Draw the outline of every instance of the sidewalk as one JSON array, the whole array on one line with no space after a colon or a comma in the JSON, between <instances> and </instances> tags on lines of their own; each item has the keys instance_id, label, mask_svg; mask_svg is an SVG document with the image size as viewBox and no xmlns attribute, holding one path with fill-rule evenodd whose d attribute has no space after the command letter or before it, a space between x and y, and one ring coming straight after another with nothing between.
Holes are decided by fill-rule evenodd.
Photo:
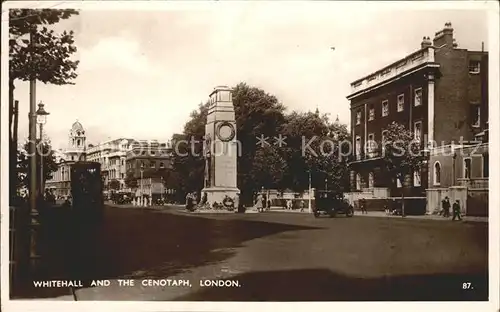
<instances>
[{"instance_id":1,"label":"sidewalk","mask_svg":"<svg viewBox=\"0 0 500 312\"><path fill-rule=\"evenodd\" d=\"M308 208L306 207L302 212L301 209L285 209L282 207L277 206L273 206L269 209L271 210L264 210L264 212L275 212L292 213L308 213Z\"/></svg>"},{"instance_id":2,"label":"sidewalk","mask_svg":"<svg viewBox=\"0 0 500 312\"><path fill-rule=\"evenodd\" d=\"M400 219L404 217L395 215L388 215L382 211L370 211L366 214L363 214L359 211L355 211L355 216L366 217L394 218L398 218ZM405 216L404 218L410 219L434 220L439 221L451 221L451 217L449 218L445 218L441 216L435 215L419 215L415 216ZM270 212L293 213L298 213L307 214L309 213L307 208L302 212L298 209L291 210L287 210L280 207L271 207ZM474 222L488 222L488 217L487 217L462 216L463 221Z\"/></svg>"},{"instance_id":3,"label":"sidewalk","mask_svg":"<svg viewBox=\"0 0 500 312\"><path fill-rule=\"evenodd\" d=\"M404 217L395 215L388 215L382 211L370 211L363 215L360 211L355 211L355 216L368 217L394 218L398 218L400 219ZM447 218L437 215L418 215L416 216L406 216L403 218L410 219L435 220L438 221L451 221L452 219L451 217ZM462 219L463 221L476 222L488 222L488 217L463 216Z\"/></svg>"}]
</instances>

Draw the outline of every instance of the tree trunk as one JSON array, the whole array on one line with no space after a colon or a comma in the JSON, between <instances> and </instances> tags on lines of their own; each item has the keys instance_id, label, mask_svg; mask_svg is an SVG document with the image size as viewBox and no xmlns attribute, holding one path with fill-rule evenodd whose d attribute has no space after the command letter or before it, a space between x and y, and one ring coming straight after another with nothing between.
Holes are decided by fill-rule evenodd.
<instances>
[{"instance_id":1,"label":"tree trunk","mask_svg":"<svg viewBox=\"0 0 500 312\"><path fill-rule=\"evenodd\" d=\"M403 185L402 192L402 217L405 217L405 209L404 194L404 189L405 189Z\"/></svg>"},{"instance_id":2,"label":"tree trunk","mask_svg":"<svg viewBox=\"0 0 500 312\"><path fill-rule=\"evenodd\" d=\"M14 201L16 196L17 190L17 126L18 114L17 105L15 105L14 96L14 90L15 88L13 79L9 79L9 198L10 202Z\"/></svg>"},{"instance_id":3,"label":"tree trunk","mask_svg":"<svg viewBox=\"0 0 500 312\"><path fill-rule=\"evenodd\" d=\"M401 195L402 200L401 213L402 217L405 217L405 204L404 200L405 182L405 176L407 175L403 175L400 179L402 187L402 197Z\"/></svg>"}]
</instances>

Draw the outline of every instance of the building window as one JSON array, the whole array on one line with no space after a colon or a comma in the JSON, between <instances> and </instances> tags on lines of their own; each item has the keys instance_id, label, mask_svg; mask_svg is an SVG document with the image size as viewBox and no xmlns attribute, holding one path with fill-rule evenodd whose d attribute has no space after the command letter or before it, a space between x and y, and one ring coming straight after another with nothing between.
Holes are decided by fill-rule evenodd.
<instances>
[{"instance_id":1,"label":"building window","mask_svg":"<svg viewBox=\"0 0 500 312\"><path fill-rule=\"evenodd\" d=\"M467 179L470 179L471 177L471 158L464 158L463 163L463 177Z\"/></svg>"},{"instance_id":2,"label":"building window","mask_svg":"<svg viewBox=\"0 0 500 312\"><path fill-rule=\"evenodd\" d=\"M415 140L420 142L421 141L422 131L422 122L420 121L418 121L414 123L414 138Z\"/></svg>"},{"instance_id":3,"label":"building window","mask_svg":"<svg viewBox=\"0 0 500 312\"><path fill-rule=\"evenodd\" d=\"M420 106L422 103L422 90L423 89L419 88L415 90L414 99L414 106Z\"/></svg>"},{"instance_id":4,"label":"building window","mask_svg":"<svg viewBox=\"0 0 500 312\"><path fill-rule=\"evenodd\" d=\"M420 187L421 185L421 174L420 170L415 170L413 175L414 183L413 183L415 187Z\"/></svg>"},{"instance_id":5,"label":"building window","mask_svg":"<svg viewBox=\"0 0 500 312\"><path fill-rule=\"evenodd\" d=\"M473 127L479 127L480 125L480 105L476 104L472 104L471 107L471 114L472 120L471 118L471 123Z\"/></svg>"},{"instance_id":6,"label":"building window","mask_svg":"<svg viewBox=\"0 0 500 312\"><path fill-rule=\"evenodd\" d=\"M441 166L439 162L437 160L434 165L434 173L433 184L436 185L440 185L441 177Z\"/></svg>"},{"instance_id":7,"label":"building window","mask_svg":"<svg viewBox=\"0 0 500 312\"><path fill-rule=\"evenodd\" d=\"M161 162L160 161L159 168L165 168L164 165L164 164L165 163Z\"/></svg>"},{"instance_id":8,"label":"building window","mask_svg":"<svg viewBox=\"0 0 500 312\"><path fill-rule=\"evenodd\" d=\"M77 139L77 146L79 147L81 143L80 139Z\"/></svg>"},{"instance_id":9,"label":"building window","mask_svg":"<svg viewBox=\"0 0 500 312\"><path fill-rule=\"evenodd\" d=\"M124 163L124 159L121 160L121 164L123 167Z\"/></svg>"},{"instance_id":10,"label":"building window","mask_svg":"<svg viewBox=\"0 0 500 312\"><path fill-rule=\"evenodd\" d=\"M386 100L382 102L382 116L384 117L389 115L389 104L387 100Z\"/></svg>"},{"instance_id":11,"label":"building window","mask_svg":"<svg viewBox=\"0 0 500 312\"><path fill-rule=\"evenodd\" d=\"M373 106L374 105L370 105L369 114L369 121L374 120L375 118L375 110Z\"/></svg>"},{"instance_id":12,"label":"building window","mask_svg":"<svg viewBox=\"0 0 500 312\"><path fill-rule=\"evenodd\" d=\"M357 191L361 190L361 176L358 172L358 174L356 174L356 190L359 190Z\"/></svg>"},{"instance_id":13,"label":"building window","mask_svg":"<svg viewBox=\"0 0 500 312\"><path fill-rule=\"evenodd\" d=\"M382 133L382 141L381 139L382 147L382 152L385 153L385 141L387 140L388 130L383 130Z\"/></svg>"},{"instance_id":14,"label":"building window","mask_svg":"<svg viewBox=\"0 0 500 312\"><path fill-rule=\"evenodd\" d=\"M375 151L375 138L373 133L369 133L371 134L368 134L367 147L367 151L371 157L373 152Z\"/></svg>"},{"instance_id":15,"label":"building window","mask_svg":"<svg viewBox=\"0 0 500 312\"><path fill-rule=\"evenodd\" d=\"M473 74L477 74L480 73L480 61L474 60L470 60L469 63L469 73Z\"/></svg>"},{"instance_id":16,"label":"building window","mask_svg":"<svg viewBox=\"0 0 500 312\"><path fill-rule=\"evenodd\" d=\"M402 112L404 109L404 94L400 94L399 96L398 94L397 101L397 110L398 112Z\"/></svg>"},{"instance_id":17,"label":"building window","mask_svg":"<svg viewBox=\"0 0 500 312\"><path fill-rule=\"evenodd\" d=\"M155 151L151 151L151 155L154 156L155 156Z\"/></svg>"},{"instance_id":18,"label":"building window","mask_svg":"<svg viewBox=\"0 0 500 312\"><path fill-rule=\"evenodd\" d=\"M356 125L362 124L361 123L361 111L358 111L356 114Z\"/></svg>"},{"instance_id":19,"label":"building window","mask_svg":"<svg viewBox=\"0 0 500 312\"><path fill-rule=\"evenodd\" d=\"M155 163L156 162L152 161L150 163L150 168L155 168Z\"/></svg>"},{"instance_id":20,"label":"building window","mask_svg":"<svg viewBox=\"0 0 500 312\"><path fill-rule=\"evenodd\" d=\"M368 188L373 188L374 184L374 176L373 172L370 172L369 175L368 184Z\"/></svg>"},{"instance_id":21,"label":"building window","mask_svg":"<svg viewBox=\"0 0 500 312\"><path fill-rule=\"evenodd\" d=\"M357 160L361 159L361 138L360 136L356 136L356 158Z\"/></svg>"},{"instance_id":22,"label":"building window","mask_svg":"<svg viewBox=\"0 0 500 312\"><path fill-rule=\"evenodd\" d=\"M489 154L483 154L482 157L482 169L483 177L485 178L489 177Z\"/></svg>"}]
</instances>

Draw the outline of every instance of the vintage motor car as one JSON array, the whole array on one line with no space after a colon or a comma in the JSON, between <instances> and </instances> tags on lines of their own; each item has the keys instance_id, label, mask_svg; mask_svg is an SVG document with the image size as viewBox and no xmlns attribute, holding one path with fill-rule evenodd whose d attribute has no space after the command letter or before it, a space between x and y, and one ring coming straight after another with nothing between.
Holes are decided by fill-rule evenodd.
<instances>
[{"instance_id":1,"label":"vintage motor car","mask_svg":"<svg viewBox=\"0 0 500 312\"><path fill-rule=\"evenodd\" d=\"M348 217L352 217L354 214L354 210L353 206L349 204L347 200L343 198L343 195L333 191L316 190L314 195L316 204L315 208L313 213L316 218L324 215L331 217L334 217L338 214L343 214Z\"/></svg>"}]
</instances>

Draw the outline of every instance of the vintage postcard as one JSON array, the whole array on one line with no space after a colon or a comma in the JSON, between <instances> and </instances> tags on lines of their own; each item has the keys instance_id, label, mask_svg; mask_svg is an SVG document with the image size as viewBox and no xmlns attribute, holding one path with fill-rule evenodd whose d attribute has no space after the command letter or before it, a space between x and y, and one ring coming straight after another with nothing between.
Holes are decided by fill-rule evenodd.
<instances>
[{"instance_id":1,"label":"vintage postcard","mask_svg":"<svg viewBox=\"0 0 500 312\"><path fill-rule=\"evenodd\" d=\"M498 180L499 70L499 8L496 2L205 1L6 1L2 9L2 125L1 199L2 311L123 309L157 311L197 311L361 309L394 310L428 309L476 311L498 311L499 284Z\"/></svg>"}]
</instances>

